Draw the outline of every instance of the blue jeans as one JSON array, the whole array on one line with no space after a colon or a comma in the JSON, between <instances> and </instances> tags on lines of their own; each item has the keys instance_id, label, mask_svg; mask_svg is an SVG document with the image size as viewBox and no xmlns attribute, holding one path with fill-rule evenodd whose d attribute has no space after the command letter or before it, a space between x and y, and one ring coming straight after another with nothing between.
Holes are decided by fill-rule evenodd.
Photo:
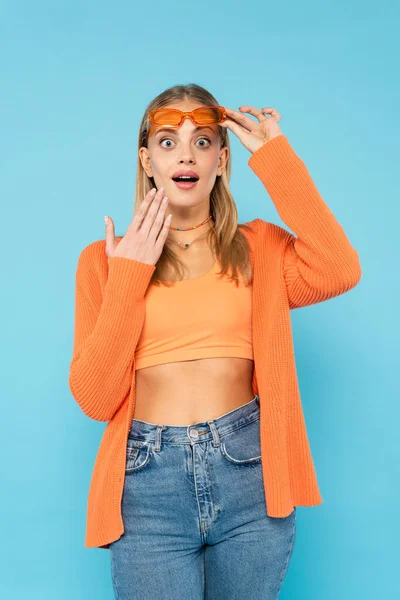
<instances>
[{"instance_id":1,"label":"blue jeans","mask_svg":"<svg viewBox=\"0 0 400 600\"><path fill-rule=\"evenodd\" d=\"M125 480L121 507L125 531L121 537L110 545L111 569L116 600L275 600L278 596L294 547L296 524L296 507L288 517L274 518L267 516L262 474L260 444L260 415L259 398L257 394L251 401L215 419L186 426L166 426L133 419L127 442Z\"/></svg>"}]
</instances>

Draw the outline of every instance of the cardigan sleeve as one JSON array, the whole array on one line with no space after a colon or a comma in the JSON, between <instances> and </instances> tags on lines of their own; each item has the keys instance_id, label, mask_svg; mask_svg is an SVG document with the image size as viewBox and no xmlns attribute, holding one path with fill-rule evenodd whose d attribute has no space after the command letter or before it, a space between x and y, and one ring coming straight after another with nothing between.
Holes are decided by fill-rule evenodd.
<instances>
[{"instance_id":1,"label":"cardigan sleeve","mask_svg":"<svg viewBox=\"0 0 400 600\"><path fill-rule=\"evenodd\" d=\"M129 392L131 386L134 364L134 353L141 331L145 316L145 302L144 295L154 270L155 266L123 257L108 257L108 275L103 294L100 286L98 253L105 250L97 241L85 248L79 257L76 273L74 338L72 357L69 374L69 387L75 399L85 414L94 420L109 421L119 408Z\"/></svg>"},{"instance_id":2,"label":"cardigan sleeve","mask_svg":"<svg viewBox=\"0 0 400 600\"><path fill-rule=\"evenodd\" d=\"M294 151L285 135L280 135L267 142L251 155L248 164L259 177L274 203L280 217L294 233L293 234L278 226L256 218L259 233L263 227L272 225L281 236L283 257L282 266L290 308L293 309L321 302L344 293L356 286L362 275L359 256L347 237L342 227L319 193L304 163Z\"/></svg>"}]
</instances>

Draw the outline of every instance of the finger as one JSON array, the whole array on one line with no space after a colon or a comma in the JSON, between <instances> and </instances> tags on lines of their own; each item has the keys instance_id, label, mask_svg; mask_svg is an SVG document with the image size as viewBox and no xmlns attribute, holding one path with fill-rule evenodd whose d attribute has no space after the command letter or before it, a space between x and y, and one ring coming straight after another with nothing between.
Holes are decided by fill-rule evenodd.
<instances>
[{"instance_id":1,"label":"finger","mask_svg":"<svg viewBox=\"0 0 400 600\"><path fill-rule=\"evenodd\" d=\"M165 219L163 223L163 226L160 231L156 240L155 245L162 248L164 245L169 233L171 221L172 221L172 214L169 214Z\"/></svg>"},{"instance_id":2,"label":"finger","mask_svg":"<svg viewBox=\"0 0 400 600\"><path fill-rule=\"evenodd\" d=\"M164 196L158 207L158 210L151 228L150 227L149 236L150 237L156 238L159 233L162 226L165 218L165 214L169 205L169 200L167 196Z\"/></svg>"},{"instance_id":3,"label":"finger","mask_svg":"<svg viewBox=\"0 0 400 600\"><path fill-rule=\"evenodd\" d=\"M114 249L115 245L115 238L114 225L113 221L111 217L107 217L106 230L105 236L106 242L106 251L109 255Z\"/></svg>"},{"instance_id":4,"label":"finger","mask_svg":"<svg viewBox=\"0 0 400 600\"><path fill-rule=\"evenodd\" d=\"M157 192L156 188L152 188L145 196L142 202L141 202L133 219L132 222L135 226L140 227L146 215L148 209L151 203L155 197Z\"/></svg>"},{"instance_id":5,"label":"finger","mask_svg":"<svg viewBox=\"0 0 400 600\"><path fill-rule=\"evenodd\" d=\"M224 126L233 131L239 138L239 139L243 139L243 136L248 135L249 131L245 128L240 125L229 119L227 119L227 120L219 124L223 126Z\"/></svg>"},{"instance_id":6,"label":"finger","mask_svg":"<svg viewBox=\"0 0 400 600\"><path fill-rule=\"evenodd\" d=\"M141 231L148 237L150 231L153 226L153 224L159 210L161 202L165 193L165 189L161 187L156 193L144 218L141 227Z\"/></svg>"},{"instance_id":7,"label":"finger","mask_svg":"<svg viewBox=\"0 0 400 600\"><path fill-rule=\"evenodd\" d=\"M226 107L226 112L230 118L236 121L237 121L245 127L248 131L252 131L252 130L256 124L254 120L247 116L231 109L227 108Z\"/></svg>"},{"instance_id":8,"label":"finger","mask_svg":"<svg viewBox=\"0 0 400 600\"><path fill-rule=\"evenodd\" d=\"M266 120L267 118L260 109L257 109L251 106L241 106L240 109L251 114L257 118L260 122Z\"/></svg>"},{"instance_id":9,"label":"finger","mask_svg":"<svg viewBox=\"0 0 400 600\"><path fill-rule=\"evenodd\" d=\"M262 112L265 113L270 114L271 117L275 117L279 123L282 117L278 111L276 109L272 108L261 108Z\"/></svg>"}]
</instances>

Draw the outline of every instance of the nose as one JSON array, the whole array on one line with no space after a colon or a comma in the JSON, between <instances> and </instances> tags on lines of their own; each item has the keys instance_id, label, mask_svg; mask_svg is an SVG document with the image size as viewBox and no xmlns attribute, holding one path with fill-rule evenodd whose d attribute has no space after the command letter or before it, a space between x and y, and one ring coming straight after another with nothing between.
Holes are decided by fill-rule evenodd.
<instances>
[{"instance_id":1,"label":"nose","mask_svg":"<svg viewBox=\"0 0 400 600\"><path fill-rule=\"evenodd\" d=\"M184 121L180 128L180 132L183 133L187 130L187 134L185 138L181 140L180 147L180 152L181 156L178 160L179 164L187 163L191 165L195 164L194 151L192 146L191 135L193 132L193 125L190 118L188 116Z\"/></svg>"}]
</instances>

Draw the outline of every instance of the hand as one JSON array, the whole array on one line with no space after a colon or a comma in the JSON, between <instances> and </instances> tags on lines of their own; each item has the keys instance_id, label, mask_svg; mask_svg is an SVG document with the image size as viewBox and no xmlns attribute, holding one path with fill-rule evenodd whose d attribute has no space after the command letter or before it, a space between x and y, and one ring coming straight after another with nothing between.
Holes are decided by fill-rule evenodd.
<instances>
[{"instance_id":1,"label":"hand","mask_svg":"<svg viewBox=\"0 0 400 600\"><path fill-rule=\"evenodd\" d=\"M226 127L236 134L245 147L252 153L273 138L283 134L278 124L282 117L275 109L271 108L256 109L250 106L242 106L238 109L253 115L258 119L258 123L246 115L225 107L229 119L218 124ZM267 118L263 113L272 115Z\"/></svg>"},{"instance_id":2,"label":"hand","mask_svg":"<svg viewBox=\"0 0 400 600\"><path fill-rule=\"evenodd\" d=\"M160 256L169 232L169 226L171 222L171 218L165 218L165 214L169 199L165 197L166 202L161 202L166 190L159 190L156 194L148 192L139 207L126 233L118 243L115 239L113 220L108 216L106 227L106 254L110 257L124 257L148 264L155 265Z\"/></svg>"}]
</instances>

